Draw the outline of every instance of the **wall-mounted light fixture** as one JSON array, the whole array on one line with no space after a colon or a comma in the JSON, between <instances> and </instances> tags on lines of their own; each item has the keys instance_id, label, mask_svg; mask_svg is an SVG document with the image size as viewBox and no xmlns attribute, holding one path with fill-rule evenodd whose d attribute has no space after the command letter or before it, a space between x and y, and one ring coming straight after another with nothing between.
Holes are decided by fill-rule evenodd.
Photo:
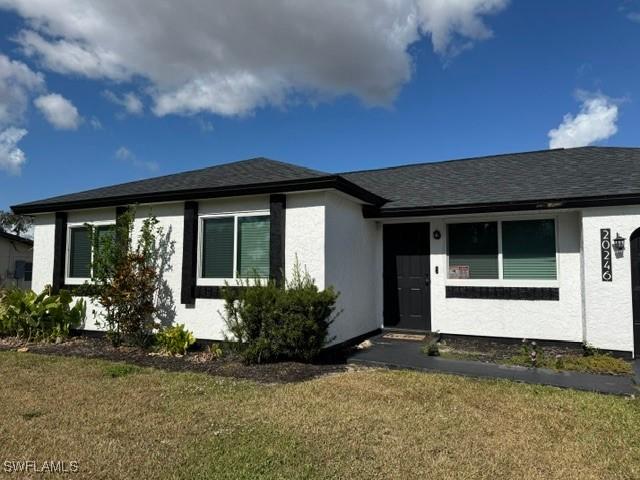
<instances>
[{"instance_id":1,"label":"wall-mounted light fixture","mask_svg":"<svg viewBox=\"0 0 640 480\"><path fill-rule=\"evenodd\" d=\"M438 230L434 230L433 233L433 238L437 240L439 240L441 237L441 232Z\"/></svg>"},{"instance_id":2,"label":"wall-mounted light fixture","mask_svg":"<svg viewBox=\"0 0 640 480\"><path fill-rule=\"evenodd\" d=\"M620 236L619 233L616 233L616 238L613 239L613 246L616 251L620 252L624 251L625 247L625 238Z\"/></svg>"}]
</instances>

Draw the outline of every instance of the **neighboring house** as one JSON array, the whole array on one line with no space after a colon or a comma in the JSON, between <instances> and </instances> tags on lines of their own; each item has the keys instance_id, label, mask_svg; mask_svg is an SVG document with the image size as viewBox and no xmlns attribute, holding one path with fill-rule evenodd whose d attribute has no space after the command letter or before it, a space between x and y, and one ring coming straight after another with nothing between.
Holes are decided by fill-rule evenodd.
<instances>
[{"instance_id":1,"label":"neighboring house","mask_svg":"<svg viewBox=\"0 0 640 480\"><path fill-rule=\"evenodd\" d=\"M121 210L136 203L138 222L152 212L176 243L169 270L165 272L170 319L184 324L201 339L222 339L220 286L255 271L281 280L281 272L290 273L297 257L321 288L332 285L340 292L340 315L332 326L333 343L345 342L383 328L438 331L445 334L586 342L598 348L640 354L640 149L587 147L502 155L337 174L331 174L260 158L82 192L14 206L13 212L35 216L34 289L53 283L54 289L85 282L91 253L84 224L111 225ZM96 328L90 319L85 328Z\"/></svg>"},{"instance_id":2,"label":"neighboring house","mask_svg":"<svg viewBox=\"0 0 640 480\"><path fill-rule=\"evenodd\" d=\"M31 289L32 275L33 241L29 239L0 230L0 288L15 287L26 289Z\"/></svg>"}]
</instances>

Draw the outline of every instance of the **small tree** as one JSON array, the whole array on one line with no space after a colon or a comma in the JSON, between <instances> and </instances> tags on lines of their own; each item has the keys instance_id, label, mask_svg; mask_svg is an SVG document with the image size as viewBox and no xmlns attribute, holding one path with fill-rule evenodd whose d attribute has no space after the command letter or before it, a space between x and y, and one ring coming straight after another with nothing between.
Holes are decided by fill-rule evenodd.
<instances>
[{"instance_id":1,"label":"small tree","mask_svg":"<svg viewBox=\"0 0 640 480\"><path fill-rule=\"evenodd\" d=\"M118 217L115 229L110 231L100 230L88 225L93 248L92 272L90 294L93 301L103 307L99 314L102 319L102 325L106 327L107 334L114 346L118 346L125 340L141 346L147 345L157 325L154 319L156 310L154 296L158 280L157 261L159 256L155 238L163 236L163 230L156 217L150 216L143 221L135 246L131 238L135 215L134 211L130 210Z\"/></svg>"},{"instance_id":2,"label":"small tree","mask_svg":"<svg viewBox=\"0 0 640 480\"><path fill-rule=\"evenodd\" d=\"M31 228L33 221L31 217L15 214L10 212L0 211L0 230L20 236Z\"/></svg>"}]
</instances>

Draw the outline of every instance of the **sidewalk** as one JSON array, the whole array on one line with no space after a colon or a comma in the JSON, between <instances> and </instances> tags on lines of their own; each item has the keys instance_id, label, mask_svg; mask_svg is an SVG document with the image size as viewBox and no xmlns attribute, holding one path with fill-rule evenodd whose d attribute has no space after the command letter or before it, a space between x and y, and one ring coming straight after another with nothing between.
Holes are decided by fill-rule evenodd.
<instances>
[{"instance_id":1,"label":"sidewalk","mask_svg":"<svg viewBox=\"0 0 640 480\"><path fill-rule=\"evenodd\" d=\"M636 377L603 375L574 372L560 372L548 369L500 365L476 361L454 360L427 356L420 351L422 342L384 339L379 336L370 339L374 346L357 351L348 358L348 363L393 368L402 368L483 378L498 378L532 384L537 384L610 394L625 395L634 395L640 393L640 362L635 361Z\"/></svg>"}]
</instances>

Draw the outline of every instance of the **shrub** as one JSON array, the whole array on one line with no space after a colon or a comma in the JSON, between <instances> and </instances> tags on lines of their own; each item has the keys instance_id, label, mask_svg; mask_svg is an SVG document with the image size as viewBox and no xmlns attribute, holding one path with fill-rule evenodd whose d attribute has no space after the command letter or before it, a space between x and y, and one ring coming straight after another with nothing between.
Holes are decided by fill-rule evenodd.
<instances>
[{"instance_id":1,"label":"shrub","mask_svg":"<svg viewBox=\"0 0 640 480\"><path fill-rule=\"evenodd\" d=\"M316 357L328 341L328 329L334 318L335 304L339 294L331 287L321 291L317 287L308 272L301 273L299 264L296 262L292 279L280 287L270 280L258 280L241 282L241 288L232 288L228 286L223 289L225 302L225 321L228 331L236 342L236 346L247 363L262 363L283 360L309 361Z\"/></svg>"},{"instance_id":2,"label":"shrub","mask_svg":"<svg viewBox=\"0 0 640 480\"><path fill-rule=\"evenodd\" d=\"M67 337L71 328L79 326L84 319L86 311L85 303L81 298L71 307L72 299L71 294L65 290L61 290L58 295L50 295L48 289L39 294L29 290L15 289L5 291L0 301L2 305L0 312L0 334L17 336L29 340L54 340Z\"/></svg>"},{"instance_id":3,"label":"shrub","mask_svg":"<svg viewBox=\"0 0 640 480\"><path fill-rule=\"evenodd\" d=\"M440 339L440 335L438 331L434 333L428 334L425 338L425 343L420 350L425 354L429 356L440 356L439 345Z\"/></svg>"},{"instance_id":4,"label":"shrub","mask_svg":"<svg viewBox=\"0 0 640 480\"><path fill-rule=\"evenodd\" d=\"M156 340L160 348L170 354L175 355L179 354L184 355L190 346L191 346L196 342L194 335L189 331L185 329L184 325L179 324L174 326L168 327L160 331L156 336Z\"/></svg>"}]
</instances>

